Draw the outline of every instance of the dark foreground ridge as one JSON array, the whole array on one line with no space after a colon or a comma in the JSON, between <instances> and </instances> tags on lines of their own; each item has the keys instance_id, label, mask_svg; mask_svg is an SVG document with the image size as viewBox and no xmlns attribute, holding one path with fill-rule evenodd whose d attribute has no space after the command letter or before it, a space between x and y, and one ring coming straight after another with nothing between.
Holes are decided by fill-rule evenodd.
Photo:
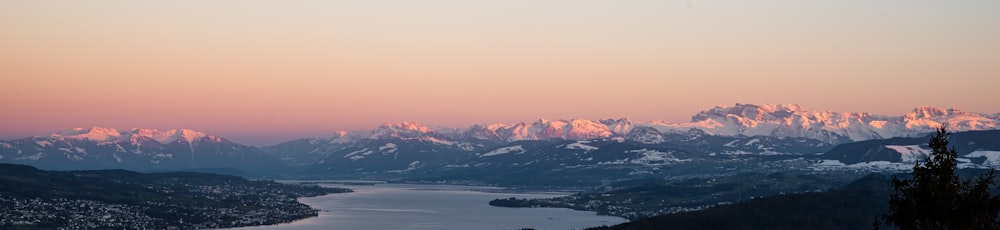
<instances>
[{"instance_id":1,"label":"dark foreground ridge","mask_svg":"<svg viewBox=\"0 0 1000 230\"><path fill-rule=\"evenodd\" d=\"M140 173L123 170L67 171L44 171L29 166L9 164L0 164L0 208L0 229L52 229L56 228L79 229L185 229L218 228L276 224L316 216L319 211L297 202L296 198L352 191L347 189L284 184L270 181L251 181L239 177L192 172Z\"/></svg>"},{"instance_id":2,"label":"dark foreground ridge","mask_svg":"<svg viewBox=\"0 0 1000 230\"><path fill-rule=\"evenodd\" d=\"M492 200L489 204L493 206L510 207L554 207L590 211L594 211L601 215L619 216L631 220L636 220L664 214L693 211L711 207L741 202L757 198L792 193L805 193L835 189L858 178L853 174L831 175L822 175L788 172L766 173L753 173L673 180L648 179L624 181L606 186L601 190L580 193L568 196L538 199L519 199L513 198Z\"/></svg>"},{"instance_id":3,"label":"dark foreground ridge","mask_svg":"<svg viewBox=\"0 0 1000 230\"><path fill-rule=\"evenodd\" d=\"M821 192L781 195L752 200L732 205L720 206L697 211L664 215L634 221L610 227L593 228L594 230L611 229L731 229L870 229L872 221L887 210L887 201L892 190L888 177L878 174L872 174L836 190Z\"/></svg>"}]
</instances>

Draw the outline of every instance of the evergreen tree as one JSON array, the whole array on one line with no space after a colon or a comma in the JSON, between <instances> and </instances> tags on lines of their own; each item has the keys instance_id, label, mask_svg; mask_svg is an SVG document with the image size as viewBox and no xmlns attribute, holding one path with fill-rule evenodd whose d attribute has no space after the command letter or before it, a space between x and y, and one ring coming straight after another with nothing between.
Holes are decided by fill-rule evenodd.
<instances>
[{"instance_id":1,"label":"evergreen tree","mask_svg":"<svg viewBox=\"0 0 1000 230\"><path fill-rule=\"evenodd\" d=\"M960 178L955 172L957 164L957 151L953 148L949 148L948 133L945 127L937 128L937 132L930 140L931 156L916 164L913 169L912 179L904 179L894 178L892 183L895 193L890 197L888 213L883 216L885 223L897 226L902 230L917 229L1000 229L1000 224L997 219L1000 208L1000 197L990 195L990 187L996 183L993 168L987 174L974 179L970 178ZM879 227L877 222L874 227Z\"/></svg>"}]
</instances>

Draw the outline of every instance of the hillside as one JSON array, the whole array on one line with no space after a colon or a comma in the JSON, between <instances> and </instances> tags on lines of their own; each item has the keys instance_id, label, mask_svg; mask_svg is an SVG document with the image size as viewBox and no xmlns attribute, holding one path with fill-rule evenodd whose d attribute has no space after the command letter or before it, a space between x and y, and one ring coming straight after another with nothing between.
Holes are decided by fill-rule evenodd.
<instances>
[{"instance_id":1,"label":"hillside","mask_svg":"<svg viewBox=\"0 0 1000 230\"><path fill-rule=\"evenodd\" d=\"M70 171L44 171L25 165L0 164L0 208L0 228L89 228L164 229L170 227L186 229L233 227L282 223L318 215L317 211L296 201L298 197L323 195L330 193L350 192L344 189L298 186L266 181L251 181L239 177L189 172L152 173L148 174L122 170Z\"/></svg>"},{"instance_id":2,"label":"hillside","mask_svg":"<svg viewBox=\"0 0 1000 230\"><path fill-rule=\"evenodd\" d=\"M871 229L871 221L887 209L888 198L891 193L890 179L881 174L871 174L834 191L781 195L756 199L732 205L721 206L690 212L670 214L644 219L609 227L601 227L592 229L634 230L653 229Z\"/></svg>"}]
</instances>

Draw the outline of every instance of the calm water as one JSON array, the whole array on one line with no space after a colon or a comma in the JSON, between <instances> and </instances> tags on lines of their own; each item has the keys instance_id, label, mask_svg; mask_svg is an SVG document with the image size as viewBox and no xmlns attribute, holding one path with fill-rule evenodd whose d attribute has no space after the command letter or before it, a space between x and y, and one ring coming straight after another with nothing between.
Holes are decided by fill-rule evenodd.
<instances>
[{"instance_id":1,"label":"calm water","mask_svg":"<svg viewBox=\"0 0 1000 230\"><path fill-rule=\"evenodd\" d=\"M418 229L509 229L522 228L551 229L579 229L603 225L610 225L626 222L623 218L597 215L593 212L588 212L557 208L506 208L489 206L488 202L493 199L510 197L527 198L541 198L559 196L554 194L492 193L476 190L489 189L484 187L439 185L379 184L372 186L352 186L334 185L334 187L346 187L356 190L352 193L334 194L319 197L303 198L299 201L321 210L319 216L286 224L244 228L239 229Z\"/></svg>"}]
</instances>

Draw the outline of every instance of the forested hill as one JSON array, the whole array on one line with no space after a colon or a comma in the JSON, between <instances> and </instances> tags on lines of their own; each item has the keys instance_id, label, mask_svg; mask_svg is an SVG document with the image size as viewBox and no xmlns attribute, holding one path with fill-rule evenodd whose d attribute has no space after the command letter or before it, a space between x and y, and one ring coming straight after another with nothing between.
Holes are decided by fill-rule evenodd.
<instances>
[{"instance_id":1,"label":"forested hill","mask_svg":"<svg viewBox=\"0 0 1000 230\"><path fill-rule=\"evenodd\" d=\"M296 201L297 197L312 196L351 191L346 189L328 188L284 184L268 181L252 181L233 176L189 172L141 173L123 170L70 171L46 171L23 165L0 164L0 213L0 229L17 228L76 228L89 229L96 228L163 229L169 227L177 227L183 229L232 227L281 223L317 215L317 211ZM109 220L106 216L116 217Z\"/></svg>"},{"instance_id":2,"label":"forested hill","mask_svg":"<svg viewBox=\"0 0 1000 230\"><path fill-rule=\"evenodd\" d=\"M634 221L610 227L602 227L593 229L614 229L618 230L631 229L862 229L871 228L871 222L888 208L887 202L892 191L890 178L880 174L871 174L834 191L781 195L756 199L732 205L720 206L698 211L670 214Z\"/></svg>"}]
</instances>

